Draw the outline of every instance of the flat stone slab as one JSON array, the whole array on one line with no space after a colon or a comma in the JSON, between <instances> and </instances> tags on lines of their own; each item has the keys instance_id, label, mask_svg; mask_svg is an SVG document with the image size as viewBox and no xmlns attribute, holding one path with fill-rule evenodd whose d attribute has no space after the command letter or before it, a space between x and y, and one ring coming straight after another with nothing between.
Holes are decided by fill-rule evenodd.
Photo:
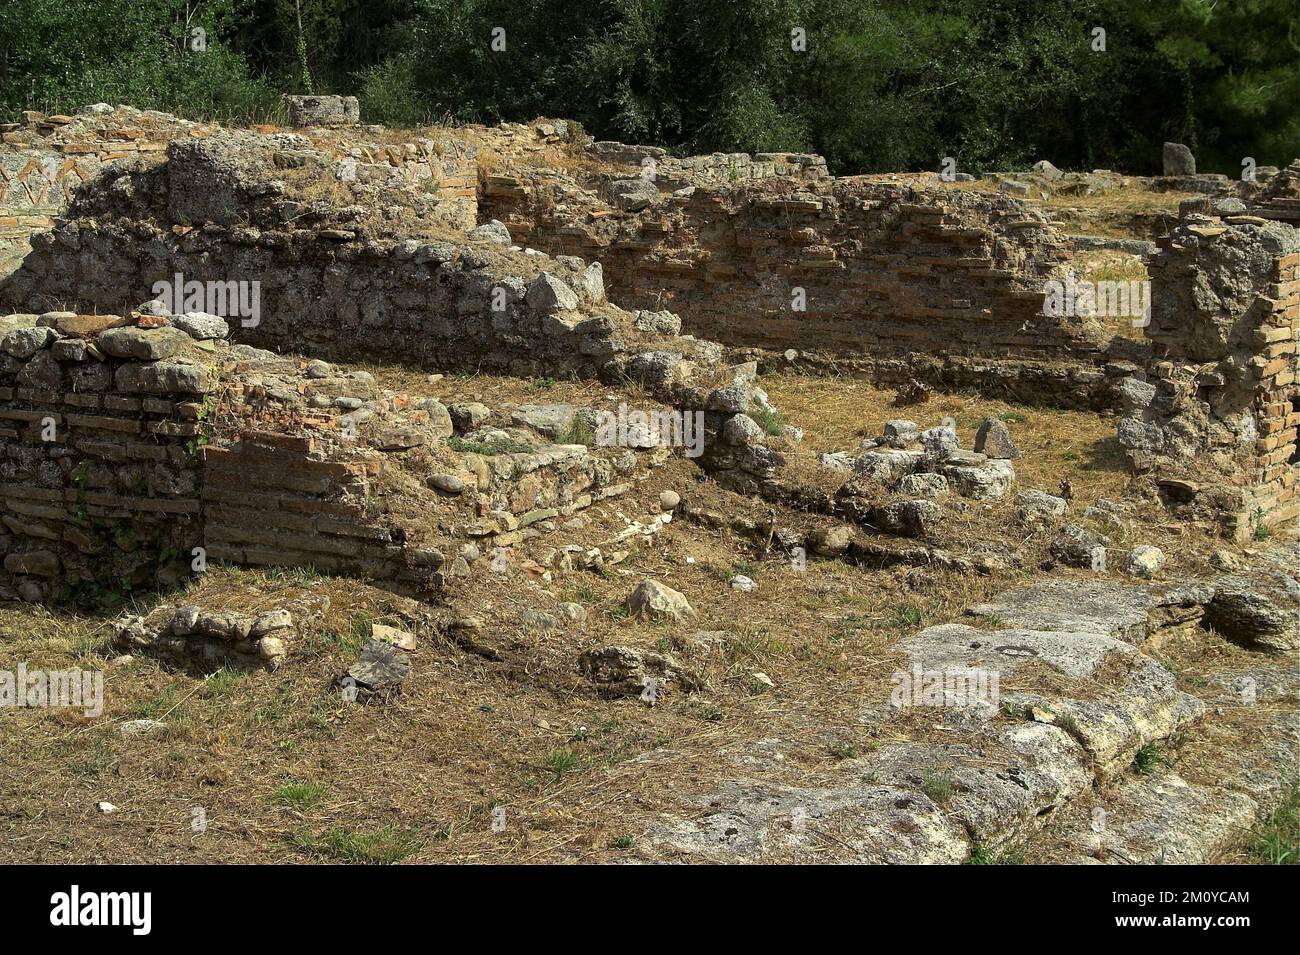
<instances>
[{"instance_id":1,"label":"flat stone slab","mask_svg":"<svg viewBox=\"0 0 1300 955\"><path fill-rule=\"evenodd\" d=\"M827 863L928 864L960 863L971 850L965 833L938 805L918 791L857 780L841 788L809 789L771 784L729 782L704 804L725 806L700 817L666 825L651 833L651 839L659 848L686 853L692 861L742 862L801 861Z\"/></svg>"},{"instance_id":2,"label":"flat stone slab","mask_svg":"<svg viewBox=\"0 0 1300 955\"><path fill-rule=\"evenodd\" d=\"M1136 652L1130 644L1101 633L1084 630L1072 631L1044 631L1020 629L984 630L962 624L945 624L927 628L899 642L896 648L908 654L911 664L927 671L986 670L1008 675L1028 661L1037 660L1066 675L1079 679L1092 676L1111 653L1130 655Z\"/></svg>"},{"instance_id":3,"label":"flat stone slab","mask_svg":"<svg viewBox=\"0 0 1300 955\"><path fill-rule=\"evenodd\" d=\"M1214 589L1208 585L1175 587L1163 586L1127 586L1106 581L1062 580L1045 582L1007 591L989 602L974 605L965 612L969 615L994 620L1000 625L1043 631L1064 631L1105 634L1139 646L1150 635L1153 611L1178 607L1196 608L1210 600Z\"/></svg>"},{"instance_id":4,"label":"flat stone slab","mask_svg":"<svg viewBox=\"0 0 1300 955\"><path fill-rule=\"evenodd\" d=\"M378 639L372 639L364 649L355 663L348 669L347 674L360 687L377 692L395 689L411 674L411 666L408 655L402 650Z\"/></svg>"},{"instance_id":5,"label":"flat stone slab","mask_svg":"<svg viewBox=\"0 0 1300 955\"><path fill-rule=\"evenodd\" d=\"M1174 772L1159 778L1128 781L1108 799L1100 801L1086 826L1076 825L1065 838L1076 855L1059 860L1070 864L1100 861L1129 864L1210 864L1228 846L1242 838L1255 822L1258 806L1246 794L1189 784Z\"/></svg>"}]
</instances>

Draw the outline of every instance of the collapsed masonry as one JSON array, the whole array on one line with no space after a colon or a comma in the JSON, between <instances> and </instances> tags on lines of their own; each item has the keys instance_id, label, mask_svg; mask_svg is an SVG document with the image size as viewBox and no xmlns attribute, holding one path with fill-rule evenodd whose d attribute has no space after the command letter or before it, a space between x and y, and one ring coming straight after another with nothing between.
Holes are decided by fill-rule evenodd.
<instances>
[{"instance_id":1,"label":"collapsed masonry","mask_svg":"<svg viewBox=\"0 0 1300 955\"><path fill-rule=\"evenodd\" d=\"M1252 216L1229 216L1222 220L1203 217L1189 218L1164 241L1162 250L1152 261L1152 320L1145 332L1154 349L1145 380L1129 379L1122 390L1127 414L1119 424L1119 440L1135 469L1147 478L1146 487L1181 517L1217 523L1225 534L1240 540L1300 516L1298 428L1300 424L1300 385L1297 381L1297 343L1300 339L1300 234L1293 228Z\"/></svg>"},{"instance_id":2,"label":"collapsed masonry","mask_svg":"<svg viewBox=\"0 0 1300 955\"><path fill-rule=\"evenodd\" d=\"M368 373L339 374L323 361L303 363L244 346L190 338L176 327L128 324L132 319L54 314L13 317L1 343L0 370L3 522L0 594L31 600L96 599L140 587L175 584L206 558L252 565L298 565L384 580L397 589L428 594L439 589L485 552L529 532L528 527L623 491L667 455L660 448L641 453L554 443L530 428L489 429L490 408L451 406L380 388Z\"/></svg>"},{"instance_id":3,"label":"collapsed masonry","mask_svg":"<svg viewBox=\"0 0 1300 955\"><path fill-rule=\"evenodd\" d=\"M600 266L505 249L494 236L456 236L463 209L362 169L362 196L402 203L400 224L326 203L307 204L293 186L265 179L272 171L341 162L284 135L216 134L173 141L156 162L118 163L91 181L53 231L32 235L33 250L3 288L9 300L115 309L110 315L61 310L18 312L4 319L0 373L3 402L4 593L30 600L90 599L139 586L177 582L200 559L313 567L364 576L410 592L436 593L492 549L535 535L595 501L624 492L668 455L656 440L630 440L615 448L592 447L575 436L593 429L589 411L565 406L517 407L508 420L479 404L456 406L386 388L364 372L342 374L324 362L290 359L255 347L455 369L478 367L531 375L570 374L643 384L649 394L701 418L706 449L735 416L765 402L752 363L729 369L719 346L676 335L680 324L669 314L634 316L606 302ZM259 313L233 322L238 344L226 343L230 323L200 311L169 315L172 300L130 305L177 275L200 289L222 286L232 276L257 276L263 284ZM763 447L733 446L700 459L724 481L752 483L780 461Z\"/></svg>"},{"instance_id":4,"label":"collapsed masonry","mask_svg":"<svg viewBox=\"0 0 1300 955\"><path fill-rule=\"evenodd\" d=\"M753 419L773 417L751 361L729 367L718 344L681 334L681 322L734 344L844 355L885 382L912 379L1063 405L1103 407L1145 392L1141 367L1168 393L1138 414L1151 448L1128 444L1164 493L1192 494L1200 510L1241 534L1243 513L1269 524L1295 513L1294 231L1270 225L1244 291L1228 282L1217 314L1249 315L1214 354L1184 349L1200 297L1158 294L1151 353L1113 338L1089 317L1044 317L1041 283L1068 264L1068 242L1043 215L1013 198L942 189L933 177L831 179L817 158L790 154L674 158L640 147L586 143L574 123L396 137L381 129L227 130L142 111L94 107L78 117L40 117L4 131L1 237L10 256L0 298L10 308L3 348L4 587L28 599L57 599L182 575L194 549L238 563L307 565L377 578L416 592L441 589L489 547L543 531L549 521L623 489L657 463L657 453L605 452L568 440L582 409L543 409L545 422L455 417L440 403L324 366L319 358L637 382L657 401L705 416L704 466L727 485L747 492L778 486L783 463ZM238 345L177 330L197 320L137 305L176 277L209 289L256 279L259 308L229 328ZM870 496L840 502L853 518L914 537L926 524L925 480L942 477L1007 490L1010 467L999 459L946 449L901 514L876 508ZM1219 287L1224 263L1180 254L1192 245L1173 243L1155 268L1163 289ZM1176 484L1191 452L1212 446L1227 497ZM582 178L543 168L536 152L578 160ZM607 281L619 300L644 309L630 313L606 300ZM1251 241L1258 223L1228 223ZM808 308L791 311L796 288Z\"/></svg>"}]
</instances>

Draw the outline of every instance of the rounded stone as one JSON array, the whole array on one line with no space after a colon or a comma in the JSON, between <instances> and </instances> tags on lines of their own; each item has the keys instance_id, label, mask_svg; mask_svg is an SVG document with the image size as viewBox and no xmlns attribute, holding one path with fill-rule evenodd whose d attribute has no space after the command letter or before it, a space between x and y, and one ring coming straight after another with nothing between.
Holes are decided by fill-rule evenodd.
<instances>
[{"instance_id":1,"label":"rounded stone","mask_svg":"<svg viewBox=\"0 0 1300 955\"><path fill-rule=\"evenodd\" d=\"M452 474L443 473L430 476L427 480L428 485L434 489L449 494L460 494L464 489L464 482L462 478Z\"/></svg>"}]
</instances>

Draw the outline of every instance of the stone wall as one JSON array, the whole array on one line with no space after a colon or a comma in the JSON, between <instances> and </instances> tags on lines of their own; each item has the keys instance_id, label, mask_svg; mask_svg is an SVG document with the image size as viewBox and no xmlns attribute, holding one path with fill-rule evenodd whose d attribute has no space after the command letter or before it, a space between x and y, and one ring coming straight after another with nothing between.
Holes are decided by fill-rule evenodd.
<instances>
[{"instance_id":1,"label":"stone wall","mask_svg":"<svg viewBox=\"0 0 1300 955\"><path fill-rule=\"evenodd\" d=\"M904 358L916 354L1098 364L1111 335L1089 320L1043 316L1043 282L1069 261L1070 243L1039 213L1010 198L926 187L922 178L894 182L857 178L807 182L771 178L745 187L686 187L635 213L622 212L542 177L497 175L484 184L483 213L503 220L518 243L601 261L611 296L626 305L679 312L688 332L732 344L834 357Z\"/></svg>"},{"instance_id":2,"label":"stone wall","mask_svg":"<svg viewBox=\"0 0 1300 955\"><path fill-rule=\"evenodd\" d=\"M69 334L47 327L34 326L8 330L0 345L0 504L2 511L0 595L31 600L95 599L178 580L188 571L191 549L201 544L200 503L200 421L215 380L201 364L136 360L91 345L82 335L100 323L67 315L57 317Z\"/></svg>"},{"instance_id":3,"label":"stone wall","mask_svg":"<svg viewBox=\"0 0 1300 955\"><path fill-rule=\"evenodd\" d=\"M361 196L400 186L419 192L436 209L441 220L459 229L472 228L477 216L477 148L448 136L394 142L371 138L358 130L336 131L317 129L300 133L279 133L269 126L246 132L224 131L218 127L181 120L169 114L99 104L74 117L29 113L25 122L0 125L0 279L17 269L31 248L31 237L51 230L56 219L68 212L80 186L93 182L112 165L160 159L173 141L217 138L263 148L267 179L303 170ZM207 204L231 199L219 188ZM194 181L212 187L213 178L200 176ZM231 212L245 203L230 202ZM130 201L136 197L122 194L119 199ZM204 196L202 192L191 195L191 201Z\"/></svg>"},{"instance_id":4,"label":"stone wall","mask_svg":"<svg viewBox=\"0 0 1300 955\"><path fill-rule=\"evenodd\" d=\"M414 240L363 243L333 230L250 233L211 225L179 235L149 223L103 223L71 219L35 240L36 250L0 290L0 300L41 305L71 303L86 310L121 311L150 297L154 284L181 274L187 282L259 281L260 315L256 324L235 324L234 336L250 344L325 357L395 361L448 370L475 367L526 374L590 373L618 348L612 307L588 297L581 312L577 290L587 283L598 292L598 273L552 264L560 299L544 301L550 279L544 279L529 304L529 289L540 277L536 262L519 255L516 262L493 263L487 250ZM504 308L494 311L494 295Z\"/></svg>"},{"instance_id":5,"label":"stone wall","mask_svg":"<svg viewBox=\"0 0 1300 955\"><path fill-rule=\"evenodd\" d=\"M0 596L37 601L111 602L136 590L175 585L213 559L250 566L295 566L372 579L406 594L437 593L488 553L555 529L555 522L629 490L669 457L663 446L594 447L564 442L580 409L564 406L521 407L508 422L483 405L451 406L384 387L370 375L224 342L220 319L133 312L125 316L55 313L9 315L0 331Z\"/></svg>"},{"instance_id":6,"label":"stone wall","mask_svg":"<svg viewBox=\"0 0 1300 955\"><path fill-rule=\"evenodd\" d=\"M1300 422L1300 388L1297 384L1297 342L1300 338L1300 231L1251 216L1205 217L1190 217L1163 241L1160 253L1152 260L1152 320L1146 332L1154 353L1144 380L1134 379L1123 388L1127 414L1120 424L1119 439L1135 469L1147 478L1147 487L1182 517L1216 523L1224 534L1243 540L1300 517L1300 457L1296 433Z\"/></svg>"}]
</instances>

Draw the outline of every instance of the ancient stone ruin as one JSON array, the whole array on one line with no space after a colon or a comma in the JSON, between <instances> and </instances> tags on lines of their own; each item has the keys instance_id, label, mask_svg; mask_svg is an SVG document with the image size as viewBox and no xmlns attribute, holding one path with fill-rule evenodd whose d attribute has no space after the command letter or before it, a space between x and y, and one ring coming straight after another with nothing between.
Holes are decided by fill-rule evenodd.
<instances>
[{"instance_id":1,"label":"ancient stone ruin","mask_svg":"<svg viewBox=\"0 0 1300 955\"><path fill-rule=\"evenodd\" d=\"M718 600L765 600L776 571L824 562L870 586L976 588L942 620L898 615L889 643L872 648L885 673L995 673L1001 704L948 710L934 723L872 688L838 691L870 701L851 723L876 741L868 751L823 741L851 771L835 779L794 768L797 734L787 726L722 749L729 768L719 782L694 786L641 830L646 859L955 862L1013 846L1037 847L1055 860L1149 858L1161 843L1175 862L1212 859L1282 799L1295 755L1295 680L1284 673L1300 644L1294 536L1300 513L1300 233L1297 165L1241 186L1198 170L1187 148L1166 143L1164 178L1035 169L957 183L929 173L834 177L820 157L789 152L678 157L656 147L594 141L569 120L402 131L363 125L354 97L306 96L286 103L292 128L229 128L105 104L2 127L0 191L0 599L111 612L114 651L148 655L182 671L286 669L327 624L329 602L310 592L209 607L202 584L212 565L343 577L393 603L337 683L353 702L391 705L421 670L408 655L436 640L516 680L563 658L564 690L614 708L697 700L723 686L749 697L779 690L779 679L745 662L727 612L697 613L691 592L631 568L665 536L703 540L747 559L718 572ZM1104 425L1093 472L1122 461L1120 494L1082 499L1089 468L1043 476L1018 421L1033 412ZM792 415L768 382L780 375L787 396L829 381L893 392L895 409L812 447L818 414ZM1060 203L1117 189L1194 192L1178 212L1141 220L1124 239L1080 233ZM1125 255L1148 275L1147 308L1117 312L1111 287L1052 310L1049 288L1074 289L1086 254ZM1195 689L1162 661L1163 650L1213 633L1259 663L1248 671L1209 670ZM1180 739L1214 770L1157 790L1129 770L1155 747ZM623 592L598 615L573 596L611 579ZM1177 552L1158 528L1214 547L1213 565ZM1255 749L1218 744L1239 720L1251 724ZM162 603L119 613L122 597L145 590ZM1120 824L1092 829L1089 812L1104 802ZM1249 703L1222 687L1253 680Z\"/></svg>"}]
</instances>

